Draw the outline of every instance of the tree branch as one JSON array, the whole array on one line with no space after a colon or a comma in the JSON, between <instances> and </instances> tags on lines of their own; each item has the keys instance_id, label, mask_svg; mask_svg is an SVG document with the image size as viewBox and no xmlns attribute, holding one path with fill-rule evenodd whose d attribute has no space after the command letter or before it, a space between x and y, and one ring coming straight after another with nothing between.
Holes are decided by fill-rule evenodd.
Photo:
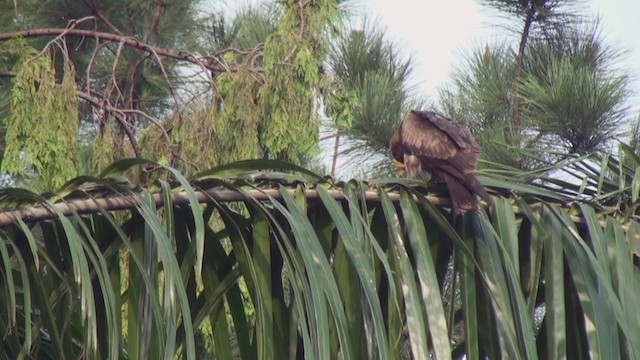
<instances>
[{"instance_id":1,"label":"tree branch","mask_svg":"<svg viewBox=\"0 0 640 360\"><path fill-rule=\"evenodd\" d=\"M151 37L154 36L158 28L162 11L164 4L162 0L153 0L154 5L154 13L152 18L148 29L146 34L143 41L148 42Z\"/></svg>"},{"instance_id":2,"label":"tree branch","mask_svg":"<svg viewBox=\"0 0 640 360\"><path fill-rule=\"evenodd\" d=\"M124 33L118 29L112 21L101 11L100 10L95 0L84 0L85 5L86 5L97 18L102 21L113 31L119 35L124 35Z\"/></svg>"},{"instance_id":3,"label":"tree branch","mask_svg":"<svg viewBox=\"0 0 640 360\"><path fill-rule=\"evenodd\" d=\"M531 30L537 10L536 5L532 3L527 7L526 16L521 34L516 61L516 65L514 79L516 86L518 86L522 78L524 67L524 61L525 51ZM519 132L522 124L522 114L521 112L522 100L517 91L513 100L512 109L512 118L511 123L514 130Z\"/></svg>"},{"instance_id":4,"label":"tree branch","mask_svg":"<svg viewBox=\"0 0 640 360\"><path fill-rule=\"evenodd\" d=\"M226 72L235 72L244 70L247 66L222 64L220 59L203 56L197 56L185 51L176 51L164 48L153 46L142 42L134 38L109 33L80 29L58 28L41 28L22 31L0 33L0 41L9 40L18 37L25 37L58 36L62 34L66 36L93 37L98 41L113 42L117 42L138 49L159 55L168 57L202 66L211 71L219 73ZM248 71L263 73L263 67L251 67Z\"/></svg>"},{"instance_id":5,"label":"tree branch","mask_svg":"<svg viewBox=\"0 0 640 360\"><path fill-rule=\"evenodd\" d=\"M139 158L142 157L142 153L134 133L133 132L125 114L121 110L110 105L106 100L102 100L94 97L87 93L77 90L77 96L88 102L93 106L104 110L108 112L113 114L115 118L121 126L126 135L130 142L134 152L135 156Z\"/></svg>"},{"instance_id":6,"label":"tree branch","mask_svg":"<svg viewBox=\"0 0 640 360\"><path fill-rule=\"evenodd\" d=\"M127 210L134 209L141 200L136 194L128 196L117 196L92 199L75 200L59 202L54 205L58 212L65 216L71 216L74 212L81 215L85 214L98 213L103 209L107 211ZM266 201L272 198L281 199L282 195L279 189L252 189L243 193L231 190L202 190L194 192L198 203L229 202L239 202L250 198L260 201ZM0 212L0 228L11 226L19 217L26 223L32 223L57 218L56 212L46 207L38 206L16 210ZM172 193L171 200L174 205L184 205L189 204L189 196L185 191ZM426 194L427 199L435 205L440 206L451 207L451 199ZM378 191L365 191L365 197L366 201L380 201ZM308 200L319 200L318 191L311 189L305 189L304 194ZM345 195L340 189L327 190L336 200L346 200ZM154 193L153 198L156 207L165 206L162 193ZM387 193L393 202L398 202L400 197L398 193ZM297 189L286 189L292 196L297 193Z\"/></svg>"},{"instance_id":7,"label":"tree branch","mask_svg":"<svg viewBox=\"0 0 640 360\"><path fill-rule=\"evenodd\" d=\"M333 178L336 174L336 170L337 160L339 154L340 134L338 131L335 136L334 152L333 155L332 160L331 173L330 173Z\"/></svg>"}]
</instances>

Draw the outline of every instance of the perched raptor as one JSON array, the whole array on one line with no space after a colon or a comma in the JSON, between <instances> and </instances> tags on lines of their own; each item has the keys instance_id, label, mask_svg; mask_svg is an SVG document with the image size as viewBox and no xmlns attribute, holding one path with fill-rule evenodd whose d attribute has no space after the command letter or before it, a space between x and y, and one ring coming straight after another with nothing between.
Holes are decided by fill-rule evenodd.
<instances>
[{"instance_id":1,"label":"perched raptor","mask_svg":"<svg viewBox=\"0 0 640 360\"><path fill-rule=\"evenodd\" d=\"M424 177L426 172L430 174L433 180L440 180L445 182L449 191L455 214L462 214L476 206L478 194L488 203L492 202L491 198L485 189L479 182L475 174L477 162L477 156L480 151L480 147L467 128L450 119L431 111L420 111L412 110L406 115L399 128L393 135L389 144L393 157L403 165L406 175L413 177L419 176Z\"/></svg>"}]
</instances>

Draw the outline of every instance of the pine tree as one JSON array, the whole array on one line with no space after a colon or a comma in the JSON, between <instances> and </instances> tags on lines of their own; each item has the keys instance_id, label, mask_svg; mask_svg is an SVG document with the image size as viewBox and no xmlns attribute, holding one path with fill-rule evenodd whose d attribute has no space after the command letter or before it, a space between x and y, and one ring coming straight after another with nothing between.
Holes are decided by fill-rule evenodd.
<instances>
[{"instance_id":1,"label":"pine tree","mask_svg":"<svg viewBox=\"0 0 640 360\"><path fill-rule=\"evenodd\" d=\"M402 54L398 45L388 39L383 28L366 19L360 27L349 26L333 47L329 59L330 81L326 89L326 108L329 119L329 127L334 145L331 175L337 175L336 166L338 156L344 157L342 161L345 165L341 174L357 171L370 175L391 174L393 170L388 159L388 143L392 134L406 111L419 106L420 102L409 83L414 62Z\"/></svg>"},{"instance_id":2,"label":"pine tree","mask_svg":"<svg viewBox=\"0 0 640 360\"><path fill-rule=\"evenodd\" d=\"M525 22L516 48L509 43L488 45L467 58L465 64L454 72L451 85L441 91L440 106L445 113L468 123L475 133L483 148L483 158L491 163L520 168L538 167L558 160L570 154L583 154L599 150L611 150L612 140L617 139L627 116L625 102L629 95L627 75L615 68L617 50L607 46L600 37L598 27L578 17L579 12L569 5L580 5L573 1L538 2L488 1L492 5ZM537 160L518 149L536 152Z\"/></svg>"}]
</instances>

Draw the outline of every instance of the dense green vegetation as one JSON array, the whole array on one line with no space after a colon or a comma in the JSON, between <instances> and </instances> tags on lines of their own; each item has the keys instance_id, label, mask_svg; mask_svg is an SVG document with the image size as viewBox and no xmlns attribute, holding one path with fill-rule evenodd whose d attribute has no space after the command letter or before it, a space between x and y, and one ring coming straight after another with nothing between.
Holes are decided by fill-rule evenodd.
<instances>
[{"instance_id":1,"label":"dense green vegetation","mask_svg":"<svg viewBox=\"0 0 640 360\"><path fill-rule=\"evenodd\" d=\"M277 1L231 10L222 2L185 0L147 2L139 0L51 1L17 0L0 4L0 165L7 187L0 190L0 357L50 359L230 359L497 358L530 359L639 358L640 225L637 221L640 189L640 158L636 151L638 139L622 137L629 124L627 74L615 67L616 51L599 39L598 28L580 16L580 1L482 1L506 14L519 30L515 39L488 45L470 55L433 107L469 125L483 147L479 178L494 197L495 204L455 218L445 188L416 179L393 179L387 152L388 139L406 111L426 104L410 85L413 64L374 22L349 15L349 2L333 0ZM335 141L331 177L315 174L321 128ZM338 156L358 165L336 168ZM338 180L356 172L370 180Z\"/></svg>"},{"instance_id":2,"label":"dense green vegetation","mask_svg":"<svg viewBox=\"0 0 640 360\"><path fill-rule=\"evenodd\" d=\"M202 173L189 184L177 171L171 184L160 180L146 190L123 184L120 174L139 161L123 161L110 167L100 179L80 178L66 185L67 200L54 208L50 199L18 189L1 190L2 204L41 205L19 219L0 212L3 227L0 251L3 261L0 323L4 355L12 359L27 354L40 358L160 358L177 353L186 358L205 358L297 358L458 358L464 354L474 358L637 358L640 347L637 336L640 320L636 312L640 288L638 222L633 218L638 205L638 178L632 169L640 165L640 158L629 153L631 168L610 160L600 163L611 170L611 178L590 173L584 189L566 184L564 192L493 175L480 179L495 192L512 195L496 197L493 208L452 218L446 196L436 188L427 197L419 180L382 179L363 182L334 183L289 164L264 160L235 163ZM587 172L595 159L575 159L564 165ZM199 328L212 330L210 341L205 335L194 337ZM580 194L586 201L570 205Z\"/></svg>"}]
</instances>

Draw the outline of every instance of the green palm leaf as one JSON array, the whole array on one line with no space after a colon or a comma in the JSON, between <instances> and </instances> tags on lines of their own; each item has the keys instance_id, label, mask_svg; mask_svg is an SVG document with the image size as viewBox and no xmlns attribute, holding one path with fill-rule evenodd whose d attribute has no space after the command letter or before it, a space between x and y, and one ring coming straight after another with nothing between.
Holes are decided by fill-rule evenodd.
<instances>
[{"instance_id":1,"label":"green palm leaf","mask_svg":"<svg viewBox=\"0 0 640 360\"><path fill-rule=\"evenodd\" d=\"M445 193L427 193L419 182L384 179L366 184L358 181L331 184L306 170L276 161L254 161L231 164L202 173L200 178L188 181L173 169L158 167L165 175L148 189L133 188L120 174L147 161L127 159L108 168L101 179L79 178L66 184L60 194L43 197L18 189L4 189L0 198L5 207L32 206L28 211L6 213L0 248L0 306L0 330L4 335L3 354L9 357L67 358L84 354L89 358L196 358L196 351L209 351L221 358L341 358L404 359L403 347L415 358L499 357L520 358L563 358L574 348L577 356L632 358L640 354L640 344L635 336L640 328L640 318L633 316L640 277L635 260L639 254L637 222L602 209L595 198L614 200L632 212L635 171L634 156L597 162L587 156L563 164L586 170L588 187L554 191L552 169L519 177L527 183L508 182L505 174L486 173L480 180L496 194L509 194L511 199L496 196L492 208L453 218ZM320 182L302 184L303 176ZM604 178L598 166L606 167Z\"/></svg>"}]
</instances>

